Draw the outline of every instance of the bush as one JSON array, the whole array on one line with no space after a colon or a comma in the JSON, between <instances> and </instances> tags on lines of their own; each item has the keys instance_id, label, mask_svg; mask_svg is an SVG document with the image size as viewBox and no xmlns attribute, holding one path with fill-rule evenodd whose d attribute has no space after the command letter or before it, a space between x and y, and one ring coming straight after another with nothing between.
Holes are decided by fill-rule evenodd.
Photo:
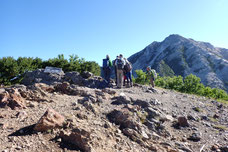
<instances>
[{"instance_id":1,"label":"bush","mask_svg":"<svg viewBox=\"0 0 228 152\"><path fill-rule=\"evenodd\" d=\"M200 90L202 86L200 84L200 80L201 82L200 78L192 74L188 75L184 80L184 84L183 91L187 93L195 93L199 91L197 90Z\"/></svg>"},{"instance_id":2,"label":"bush","mask_svg":"<svg viewBox=\"0 0 228 152\"><path fill-rule=\"evenodd\" d=\"M166 82L164 77L161 77L159 75L155 81L155 85L160 87L165 88L166 86Z\"/></svg>"},{"instance_id":3,"label":"bush","mask_svg":"<svg viewBox=\"0 0 228 152\"><path fill-rule=\"evenodd\" d=\"M13 57L4 57L0 59L0 83L2 83L6 85L9 85L10 83L10 79L14 78L15 76L19 74L20 67L18 65L16 61Z\"/></svg>"},{"instance_id":4,"label":"bush","mask_svg":"<svg viewBox=\"0 0 228 152\"><path fill-rule=\"evenodd\" d=\"M183 81L183 77L181 76L177 76L179 77L175 76L171 78L169 77L167 84L168 82L168 87L169 89L173 89L178 91L182 91L184 85Z\"/></svg>"},{"instance_id":5,"label":"bush","mask_svg":"<svg viewBox=\"0 0 228 152\"><path fill-rule=\"evenodd\" d=\"M135 70L137 77L135 79L135 83L144 84L149 84L149 81L146 76L146 73L141 70Z\"/></svg>"}]
</instances>

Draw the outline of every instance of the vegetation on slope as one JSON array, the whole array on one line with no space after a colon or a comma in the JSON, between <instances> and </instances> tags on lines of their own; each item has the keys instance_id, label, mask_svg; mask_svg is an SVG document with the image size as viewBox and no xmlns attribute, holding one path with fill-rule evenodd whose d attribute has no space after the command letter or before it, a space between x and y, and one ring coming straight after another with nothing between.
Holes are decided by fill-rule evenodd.
<instances>
[{"instance_id":1,"label":"vegetation on slope","mask_svg":"<svg viewBox=\"0 0 228 152\"><path fill-rule=\"evenodd\" d=\"M205 86L201 83L199 82L201 81L200 78L192 74L190 74L184 78L181 76L175 76L171 77L167 76L163 77L158 76L158 77L155 81L155 85L162 88L175 90L180 92L194 94L212 98L225 100L228 101L228 95L224 90L215 88L211 88L207 86ZM142 84L149 84L149 79L147 79L146 73L141 70L136 70L137 77L133 80L137 83Z\"/></svg>"}]
</instances>

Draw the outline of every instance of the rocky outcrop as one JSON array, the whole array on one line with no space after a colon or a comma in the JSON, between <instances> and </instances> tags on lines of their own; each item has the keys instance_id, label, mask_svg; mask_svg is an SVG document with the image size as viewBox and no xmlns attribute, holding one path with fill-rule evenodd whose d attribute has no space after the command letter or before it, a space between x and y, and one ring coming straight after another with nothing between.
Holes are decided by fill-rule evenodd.
<instances>
[{"instance_id":1,"label":"rocky outcrop","mask_svg":"<svg viewBox=\"0 0 228 152\"><path fill-rule=\"evenodd\" d=\"M53 84L57 82L62 82L64 77L64 73L59 73L61 74L55 73L48 73L44 72L44 69L37 69L39 70L31 71L26 72L24 77L22 81L23 84L26 85L31 85L37 83L42 83L49 84L47 85Z\"/></svg>"},{"instance_id":2,"label":"rocky outcrop","mask_svg":"<svg viewBox=\"0 0 228 152\"><path fill-rule=\"evenodd\" d=\"M81 74L79 72L73 71L75 72L59 73L46 73L44 69L38 69L38 70L26 72L22 81L22 84L27 85L25 86L32 85L33 85L37 83L41 83L49 85L54 85L54 86L60 83L67 82L71 84L73 84L81 86L85 86L91 88L98 88L102 89L106 87L107 87L105 82L103 78L99 76L95 76L91 73L86 71Z\"/></svg>"}]
</instances>

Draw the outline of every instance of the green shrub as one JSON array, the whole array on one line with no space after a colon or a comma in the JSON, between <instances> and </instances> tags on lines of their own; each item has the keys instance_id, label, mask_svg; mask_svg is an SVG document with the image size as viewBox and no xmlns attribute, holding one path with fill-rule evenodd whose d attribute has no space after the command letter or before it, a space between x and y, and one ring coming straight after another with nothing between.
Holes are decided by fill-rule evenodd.
<instances>
[{"instance_id":1,"label":"green shrub","mask_svg":"<svg viewBox=\"0 0 228 152\"><path fill-rule=\"evenodd\" d=\"M135 79L135 83L144 84L148 84L149 82L149 80L147 80L146 73L141 70L135 70L137 77Z\"/></svg>"},{"instance_id":2,"label":"green shrub","mask_svg":"<svg viewBox=\"0 0 228 152\"><path fill-rule=\"evenodd\" d=\"M184 80L184 85L183 89L184 89L183 91L187 93L195 93L199 91L197 90L200 90L202 86L201 84L200 86L200 80L201 82L200 78L192 74L188 75Z\"/></svg>"},{"instance_id":3,"label":"green shrub","mask_svg":"<svg viewBox=\"0 0 228 152\"><path fill-rule=\"evenodd\" d=\"M165 77L161 77L159 75L155 81L155 85L160 87L165 88L166 84L166 82L164 78Z\"/></svg>"},{"instance_id":4,"label":"green shrub","mask_svg":"<svg viewBox=\"0 0 228 152\"><path fill-rule=\"evenodd\" d=\"M169 89L171 89L179 91L181 91L184 85L183 81L183 77L181 76L177 76L179 77L175 76L173 77L166 77L166 82L167 80L166 84L166 88Z\"/></svg>"}]
</instances>

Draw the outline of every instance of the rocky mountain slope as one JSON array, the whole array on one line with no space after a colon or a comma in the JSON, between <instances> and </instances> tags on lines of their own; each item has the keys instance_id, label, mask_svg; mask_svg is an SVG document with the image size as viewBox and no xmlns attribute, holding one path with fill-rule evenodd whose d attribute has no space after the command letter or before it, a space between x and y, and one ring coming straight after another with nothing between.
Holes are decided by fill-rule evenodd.
<instances>
[{"instance_id":1,"label":"rocky mountain slope","mask_svg":"<svg viewBox=\"0 0 228 152\"><path fill-rule=\"evenodd\" d=\"M27 73L24 81L24 85L17 85L0 88L0 151L5 152L12 152L16 151L31 152L49 151L58 152L82 151L87 152L175 152L194 152L198 151L202 152L217 151L228 152L228 110L227 106L213 100L202 97L184 94L158 88L152 89L147 86L135 85L131 88L116 89L115 86L108 88L102 88L102 78L98 77L94 77L91 73L85 72L82 76L75 72L71 72L59 75L46 73L42 69Z\"/></svg>"},{"instance_id":2,"label":"rocky mountain slope","mask_svg":"<svg viewBox=\"0 0 228 152\"><path fill-rule=\"evenodd\" d=\"M198 77L200 77L203 84L214 88L214 87L223 89L228 90L228 49L217 48L209 43L196 41L192 39L188 39L183 37L179 35L171 35L161 42L154 42L149 45L141 51L129 57L129 60L133 65L134 70L141 69L145 70L147 66L151 66L158 71L159 75L165 76L180 75L184 77L192 73Z\"/></svg>"}]
</instances>

